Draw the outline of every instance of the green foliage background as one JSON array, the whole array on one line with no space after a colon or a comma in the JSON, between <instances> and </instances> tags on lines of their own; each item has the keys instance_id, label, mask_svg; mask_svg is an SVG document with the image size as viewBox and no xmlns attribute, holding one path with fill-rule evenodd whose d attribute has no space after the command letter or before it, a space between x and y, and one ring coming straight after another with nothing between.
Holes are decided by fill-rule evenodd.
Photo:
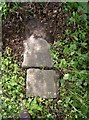
<instances>
[{"instance_id":1,"label":"green foliage background","mask_svg":"<svg viewBox=\"0 0 89 120\"><path fill-rule=\"evenodd\" d=\"M65 33L65 39L61 40L59 40L53 44L50 53L53 57L54 65L57 69L62 69L64 73L64 77L59 80L60 88L60 100L53 104L53 99L46 100L37 97L33 98L29 98L28 100L24 99L25 97L25 71L24 73L21 71L14 58L11 57L9 50L9 48L6 48L5 52L3 53L2 60L2 82L3 96L1 97L2 101L2 117L5 118L13 118L15 119L19 117L19 114L24 107L26 107L34 119L38 119L43 120L41 119L51 120L56 118L56 114L54 111L58 112L57 113L57 114L61 114L64 116L64 120L88 120L89 116L88 117L89 111L89 98L88 94L89 88L89 42L88 33L89 27L88 14L87 10L88 8L87 3L66 3L65 6L65 10L71 12L71 17L69 17L68 22L69 25L72 26L71 29L67 29ZM5 15L6 16L8 9L4 3L3 11L3 15ZM20 107L19 103L23 103L23 107ZM60 110L63 113L59 113Z\"/></svg>"}]
</instances>

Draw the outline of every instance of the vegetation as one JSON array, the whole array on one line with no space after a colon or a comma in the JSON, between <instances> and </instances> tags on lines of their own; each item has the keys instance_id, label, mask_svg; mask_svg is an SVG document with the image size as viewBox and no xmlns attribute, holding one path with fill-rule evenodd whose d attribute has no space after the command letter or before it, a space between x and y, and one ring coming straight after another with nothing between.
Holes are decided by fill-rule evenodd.
<instances>
[{"instance_id":1,"label":"vegetation","mask_svg":"<svg viewBox=\"0 0 89 120\"><path fill-rule=\"evenodd\" d=\"M2 104L2 112L3 118L11 118L13 117L15 119L19 117L19 113L25 108L27 108L29 112L33 117L33 118L37 118L37 113L38 114L42 115L44 119L45 118L52 118L51 114L49 114L47 110L46 111L47 105L51 100L45 101L45 102L44 104L44 99L38 98L30 98L26 100L25 95L25 73L22 73L22 72L14 59L14 58L11 57L9 53L10 51L9 47L8 49L7 47L2 57L2 86L3 92L2 101L5 101ZM24 107L21 108L20 104L22 103ZM38 119L39 117L38 115ZM45 105L42 105L43 104Z\"/></svg>"},{"instance_id":2,"label":"vegetation","mask_svg":"<svg viewBox=\"0 0 89 120\"><path fill-rule=\"evenodd\" d=\"M0 11L2 11L1 14L2 18L5 19L6 19L7 15L9 15L11 13L16 12L17 8L20 7L20 3L15 3L11 2L13 3L9 2L5 3L6 2L0 2Z\"/></svg>"},{"instance_id":3,"label":"vegetation","mask_svg":"<svg viewBox=\"0 0 89 120\"><path fill-rule=\"evenodd\" d=\"M53 44L50 53L53 57L54 65L57 69L61 69L63 72L63 78L59 79L60 89L60 100L55 103L53 99L48 99L48 100L36 97L34 98L30 98L26 99L25 96L25 72L23 73L20 69L15 60L15 58L12 58L10 54L10 50L8 47L4 52L2 58L2 82L3 96L1 97L3 102L2 103L2 117L5 118L13 118L15 119L19 117L19 113L20 113L22 109L27 108L29 112L35 120L36 119L40 120L44 119L48 120L52 120L56 119L56 116L61 115L63 116L63 120L88 120L89 108L89 100L88 96L89 86L89 80L88 82L89 76L89 48L88 33L89 25L87 16L88 14L86 7L87 9L87 4L85 3L66 3L65 6L65 10L71 12L71 16L68 20L68 23L67 23L70 27L70 29L68 28L65 33L65 39L61 40L59 40ZM24 107L20 107L20 103L22 103Z\"/></svg>"}]
</instances>

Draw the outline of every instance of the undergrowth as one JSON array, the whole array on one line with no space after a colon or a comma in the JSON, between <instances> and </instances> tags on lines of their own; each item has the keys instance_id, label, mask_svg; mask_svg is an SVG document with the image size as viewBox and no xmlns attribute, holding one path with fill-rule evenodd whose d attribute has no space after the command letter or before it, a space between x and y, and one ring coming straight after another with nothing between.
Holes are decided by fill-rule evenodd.
<instances>
[{"instance_id":1,"label":"undergrowth","mask_svg":"<svg viewBox=\"0 0 89 120\"><path fill-rule=\"evenodd\" d=\"M63 78L59 79L60 89L60 98L54 105L54 100L52 99L48 99L48 100L36 97L26 99L25 96L25 72L21 71L15 60L15 58L12 58L9 51L10 49L6 48L6 49L3 54L2 59L2 69L1 67L2 73L2 88L3 94L1 98L2 100L2 117L5 118L11 118L16 119L20 117L20 112L25 108L27 108L29 112L35 120L36 119L40 120L44 119L49 120L53 120L62 115L64 120L88 120L89 110L89 99L88 95L89 87L89 58L89 51L88 33L89 25L87 16L88 14L86 9L85 8L87 5L83 3L66 3L65 6L65 10L70 11L71 11L71 15L68 20L68 25L73 27L70 29L65 30L65 39L61 40L59 40L53 44L50 53L53 58L54 66L58 69L62 69L63 73L64 73ZM23 107L20 106L20 104L23 104Z\"/></svg>"}]
</instances>

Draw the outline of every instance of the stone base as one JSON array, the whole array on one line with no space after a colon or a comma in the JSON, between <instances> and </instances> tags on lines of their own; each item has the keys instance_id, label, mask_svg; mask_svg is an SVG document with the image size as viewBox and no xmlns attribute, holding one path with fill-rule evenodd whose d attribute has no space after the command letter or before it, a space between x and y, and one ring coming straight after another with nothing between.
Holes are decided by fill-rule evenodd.
<instances>
[{"instance_id":1,"label":"stone base","mask_svg":"<svg viewBox=\"0 0 89 120\"><path fill-rule=\"evenodd\" d=\"M38 96L44 98L56 98L57 96L57 92L56 94L57 90L56 76L56 72L53 70L47 70L33 69L28 69L27 72L26 88L26 95L27 97Z\"/></svg>"}]
</instances>

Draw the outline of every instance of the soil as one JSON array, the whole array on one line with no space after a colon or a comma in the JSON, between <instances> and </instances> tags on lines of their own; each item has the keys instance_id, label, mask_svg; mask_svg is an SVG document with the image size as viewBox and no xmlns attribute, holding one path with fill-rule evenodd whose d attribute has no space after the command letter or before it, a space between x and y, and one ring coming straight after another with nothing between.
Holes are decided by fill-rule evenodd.
<instances>
[{"instance_id":1,"label":"soil","mask_svg":"<svg viewBox=\"0 0 89 120\"><path fill-rule=\"evenodd\" d=\"M26 26L29 21L34 18L44 24L45 27L46 25L46 31L49 35L50 37L49 42L53 44L54 42L60 39L64 39L65 37L65 30L66 30L68 26L67 25L67 19L69 15L70 14L66 12L64 7L64 3L58 2L60 3L55 2L49 3L50 2L46 2L42 3L21 3L21 7L18 8L16 12L12 13L9 14L5 20L3 20L2 34L3 48L4 50L7 46L10 47L12 55L15 57L19 65L21 66L23 59L23 52L24 48L23 47L23 41L26 40L25 26Z\"/></svg>"}]
</instances>

